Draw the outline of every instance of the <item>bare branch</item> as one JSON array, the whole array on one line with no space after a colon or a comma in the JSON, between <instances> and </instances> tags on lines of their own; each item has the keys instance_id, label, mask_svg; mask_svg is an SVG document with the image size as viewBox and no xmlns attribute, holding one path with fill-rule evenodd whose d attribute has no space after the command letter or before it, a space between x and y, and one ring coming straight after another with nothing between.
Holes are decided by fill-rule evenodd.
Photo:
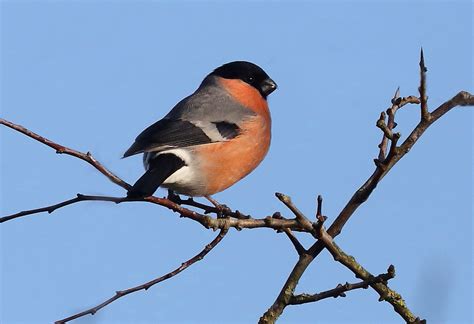
<instances>
[{"instance_id":1,"label":"bare branch","mask_svg":"<svg viewBox=\"0 0 474 324\"><path fill-rule=\"evenodd\" d=\"M283 229L283 230L292 243L294 247L298 254L298 255L302 255L303 254L308 252L294 235L290 229L287 228Z\"/></svg>"},{"instance_id":2,"label":"bare branch","mask_svg":"<svg viewBox=\"0 0 474 324\"><path fill-rule=\"evenodd\" d=\"M428 106L427 102L428 98L426 94L426 75L427 69L425 65L424 59L423 48L421 48L420 53L420 60L419 64L420 68L420 84L419 89L421 105L421 120L425 120L427 121L431 118L430 114L428 110Z\"/></svg>"},{"instance_id":3,"label":"bare branch","mask_svg":"<svg viewBox=\"0 0 474 324\"><path fill-rule=\"evenodd\" d=\"M393 129L398 125L395 121L395 115L398 110L404 106L408 104L420 104L420 100L416 96L403 97L399 97L400 93L399 87L397 89L394 96L391 101L393 105L385 111L387 112L382 112L378 120L377 121L376 126L382 130L383 134L381 143L378 145L379 149L378 159L374 161L376 161L376 166L382 166L381 164L385 163L387 159L387 151L388 141L393 139L394 135L397 137L396 142L400 136L400 133L393 134ZM388 116L388 120L389 121L385 122L386 116Z\"/></svg>"},{"instance_id":4,"label":"bare branch","mask_svg":"<svg viewBox=\"0 0 474 324\"><path fill-rule=\"evenodd\" d=\"M378 120L377 121L376 126L382 130L384 134L384 139L392 139L393 135L392 131L391 130L387 125L385 121L386 117L386 116L385 112L382 112Z\"/></svg>"},{"instance_id":5,"label":"bare branch","mask_svg":"<svg viewBox=\"0 0 474 324\"><path fill-rule=\"evenodd\" d=\"M304 294L294 295L290 300L290 305L295 305L314 302L331 297L335 298L340 297L346 297L345 292L357 289L365 289L369 287L369 285L377 283L385 283L390 279L394 278L395 274L395 269L393 265L390 265L386 273L355 283L350 283L340 284L336 287L332 289L315 294Z\"/></svg>"},{"instance_id":6,"label":"bare branch","mask_svg":"<svg viewBox=\"0 0 474 324\"><path fill-rule=\"evenodd\" d=\"M314 258L309 252L304 254L300 255L298 261L295 265L288 277L285 283L275 301L271 306L260 318L258 324L267 324L274 323L282 313L286 306L289 305L290 301L293 296L296 287L302 275Z\"/></svg>"},{"instance_id":7,"label":"bare branch","mask_svg":"<svg viewBox=\"0 0 474 324\"><path fill-rule=\"evenodd\" d=\"M375 277L356 261L354 257L348 255L334 242L332 237L321 226L320 239L336 261L339 262L345 266L355 274L357 278L364 280L371 280ZM396 312L408 323L414 323L420 320L408 308L405 302L399 293L389 288L385 282L369 283L369 285L380 295L379 301L385 301L391 304Z\"/></svg>"},{"instance_id":8,"label":"bare branch","mask_svg":"<svg viewBox=\"0 0 474 324\"><path fill-rule=\"evenodd\" d=\"M287 219L280 216L278 217L270 216L260 219L256 219L248 217L236 218L215 218L184 208L168 199L156 197L137 198L100 196L77 194L77 197L52 205L40 208L22 211L18 213L2 217L0 217L0 223L15 219L24 216L46 212L51 213L60 208L76 203L84 201L101 201L112 202L118 204L126 202L147 202L163 206L179 213L181 217L187 218L196 221L206 228L215 230L227 228L235 228L238 230L245 228L249 229L262 228L268 228L280 231L287 229L291 229L295 231L307 232L296 219Z\"/></svg>"},{"instance_id":9,"label":"bare branch","mask_svg":"<svg viewBox=\"0 0 474 324\"><path fill-rule=\"evenodd\" d=\"M373 173L366 181L353 195L326 232L332 237L335 237L340 234L343 228L349 219L360 206L366 201L378 184L397 162L410 150L427 128L433 124L434 122L453 108L459 106L470 106L474 105L474 97L469 93L461 90L456 96L444 103L434 110L429 120L424 119L419 123L400 147L396 146L396 142L392 144L391 152L384 161L376 161L376 168ZM305 270L314 259L324 249L325 245L319 240L308 249L308 253L300 257L288 277L279 294L274 302L266 312L260 318L259 323L263 324L275 322L288 304L298 282ZM396 126L395 119L395 113L401 107L409 103L420 103L420 99L410 96L405 98L392 99L392 108L387 111L389 120L387 126L392 129ZM387 140L384 132L384 138L379 146L380 150L379 157L386 152ZM414 318L415 322L421 320ZM398 98L398 90L395 94Z\"/></svg>"},{"instance_id":10,"label":"bare branch","mask_svg":"<svg viewBox=\"0 0 474 324\"><path fill-rule=\"evenodd\" d=\"M451 99L444 103L434 110L431 114L431 118L430 122L433 123L442 116L453 108L460 106L474 106L474 96L469 93L465 91L461 91Z\"/></svg>"},{"instance_id":11,"label":"bare branch","mask_svg":"<svg viewBox=\"0 0 474 324\"><path fill-rule=\"evenodd\" d=\"M462 91L454 97L441 105L432 113L429 121L421 121L399 148L399 150L384 162L385 167L383 168L378 165L373 173L361 187L357 190L329 228L328 233L334 237L340 233L345 224L361 204L365 202L377 185L396 163L410 150L427 128L431 126L436 120L456 106L470 106L474 105L474 100L472 95L467 92Z\"/></svg>"},{"instance_id":12,"label":"bare branch","mask_svg":"<svg viewBox=\"0 0 474 324\"><path fill-rule=\"evenodd\" d=\"M306 229L306 231L313 233L313 224L293 203L290 197L284 194L280 193L275 193L275 196L284 204L291 210L296 217L297 222L298 221L302 228Z\"/></svg>"},{"instance_id":13,"label":"bare branch","mask_svg":"<svg viewBox=\"0 0 474 324\"><path fill-rule=\"evenodd\" d=\"M20 125L15 124L4 119L0 118L0 123L19 132L56 150L56 154L64 154L73 156L87 162L108 178L114 183L118 185L127 190L131 188L131 185L127 183L114 174L106 168L92 156L90 152L84 153L74 150L58 144L31 131L27 129Z\"/></svg>"},{"instance_id":14,"label":"bare branch","mask_svg":"<svg viewBox=\"0 0 474 324\"><path fill-rule=\"evenodd\" d=\"M82 317L86 315L93 315L101 309L118 299L126 295L142 290L147 290L154 285L171 278L175 276L186 269L193 264L203 259L213 248L217 246L226 235L228 233L228 229L224 227L219 233L214 239L214 240L207 244L201 252L190 259L182 263L179 267L172 271L160 277L138 286L115 292L115 295L98 305L89 309L66 318L59 320L54 323L59 324L65 323L78 318Z\"/></svg>"},{"instance_id":15,"label":"bare branch","mask_svg":"<svg viewBox=\"0 0 474 324\"><path fill-rule=\"evenodd\" d=\"M400 97L400 89L398 86L391 101L392 105L386 112L382 112L376 124L383 132L382 141L378 146L380 150L379 151L378 160L376 160L376 164L378 167L378 163L385 161L386 157L386 152L388 144L388 140L392 140L392 131L397 125L395 121L395 115L398 110L399 109L408 104L420 104L420 99L414 96L404 97ZM387 124L385 121L387 114L388 118Z\"/></svg>"},{"instance_id":16,"label":"bare branch","mask_svg":"<svg viewBox=\"0 0 474 324\"><path fill-rule=\"evenodd\" d=\"M321 195L318 195L317 200L317 210L316 217L319 222L323 216L322 213L322 209L323 199Z\"/></svg>"},{"instance_id":17,"label":"bare branch","mask_svg":"<svg viewBox=\"0 0 474 324\"><path fill-rule=\"evenodd\" d=\"M82 201L83 200L79 198L79 194L76 198L74 198L52 205L45 207L34 209L22 211L11 215L0 217L0 223L1 223L21 217L33 214L41 213L46 212L51 213L57 209L61 208L62 207Z\"/></svg>"},{"instance_id":18,"label":"bare branch","mask_svg":"<svg viewBox=\"0 0 474 324\"><path fill-rule=\"evenodd\" d=\"M386 161L390 161L390 160L394 155L398 154L398 150L397 143L401 136L401 134L397 132L392 134L391 142L389 152L387 156L387 158L382 167L384 166Z\"/></svg>"}]
</instances>

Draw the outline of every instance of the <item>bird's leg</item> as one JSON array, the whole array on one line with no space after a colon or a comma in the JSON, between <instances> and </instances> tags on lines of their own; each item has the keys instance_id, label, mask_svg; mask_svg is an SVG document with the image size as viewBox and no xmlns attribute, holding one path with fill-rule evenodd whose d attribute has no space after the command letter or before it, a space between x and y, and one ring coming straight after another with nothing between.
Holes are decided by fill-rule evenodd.
<instances>
[{"instance_id":1,"label":"bird's leg","mask_svg":"<svg viewBox=\"0 0 474 324\"><path fill-rule=\"evenodd\" d=\"M210 196L208 195L203 197L205 198L214 205L217 211L217 217L220 218L227 217L224 215L229 214L232 212L230 208L224 204L220 204L218 201L211 197L212 196Z\"/></svg>"},{"instance_id":2,"label":"bird's leg","mask_svg":"<svg viewBox=\"0 0 474 324\"><path fill-rule=\"evenodd\" d=\"M167 199L168 199L177 204L181 204L182 202L182 198L181 200L180 196L170 189L168 189L168 194Z\"/></svg>"}]
</instances>

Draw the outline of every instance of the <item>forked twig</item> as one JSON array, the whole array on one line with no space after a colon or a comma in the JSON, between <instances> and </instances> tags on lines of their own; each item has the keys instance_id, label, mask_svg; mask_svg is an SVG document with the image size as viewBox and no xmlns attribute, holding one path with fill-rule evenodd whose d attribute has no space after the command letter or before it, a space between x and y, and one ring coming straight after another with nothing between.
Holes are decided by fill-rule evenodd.
<instances>
[{"instance_id":1,"label":"forked twig","mask_svg":"<svg viewBox=\"0 0 474 324\"><path fill-rule=\"evenodd\" d=\"M335 243L333 239L326 231L322 225L319 229L319 236L320 240L331 254L333 256L334 260L342 264L354 273L356 277L366 281L373 280L374 276L356 261L354 257L347 254ZM401 295L395 291L389 288L386 282L380 281L382 282L370 282L369 284L380 296L379 301L385 301L391 304L396 312L408 323L416 323L423 321L413 314L406 304ZM394 276L394 268L389 268L389 272L393 272Z\"/></svg>"}]
</instances>

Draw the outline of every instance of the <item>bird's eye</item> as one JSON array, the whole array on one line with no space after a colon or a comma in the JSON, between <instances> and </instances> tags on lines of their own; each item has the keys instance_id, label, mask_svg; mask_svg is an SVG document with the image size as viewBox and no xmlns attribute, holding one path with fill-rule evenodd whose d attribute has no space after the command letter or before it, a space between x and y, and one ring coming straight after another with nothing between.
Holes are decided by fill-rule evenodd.
<instances>
[{"instance_id":1,"label":"bird's eye","mask_svg":"<svg viewBox=\"0 0 474 324\"><path fill-rule=\"evenodd\" d=\"M247 78L248 83L249 82L253 82L254 81L254 77L251 76Z\"/></svg>"}]
</instances>

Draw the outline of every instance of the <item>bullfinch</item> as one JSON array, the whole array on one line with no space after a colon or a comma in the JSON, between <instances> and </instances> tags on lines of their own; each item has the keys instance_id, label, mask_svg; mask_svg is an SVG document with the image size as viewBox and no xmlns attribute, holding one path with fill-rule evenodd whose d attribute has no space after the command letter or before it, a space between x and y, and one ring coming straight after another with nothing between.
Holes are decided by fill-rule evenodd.
<instances>
[{"instance_id":1,"label":"bullfinch","mask_svg":"<svg viewBox=\"0 0 474 324\"><path fill-rule=\"evenodd\" d=\"M194 93L180 101L165 117L145 129L125 153L124 158L140 153L144 153L143 160L146 171L129 190L127 196L131 198L149 197L161 186L179 194L195 197L203 196L208 197L229 187L247 175L258 166L268 151L271 139L271 117L266 98L278 87L262 68L252 63L244 61L234 61L221 66L206 76L199 87Z\"/></svg>"}]
</instances>

